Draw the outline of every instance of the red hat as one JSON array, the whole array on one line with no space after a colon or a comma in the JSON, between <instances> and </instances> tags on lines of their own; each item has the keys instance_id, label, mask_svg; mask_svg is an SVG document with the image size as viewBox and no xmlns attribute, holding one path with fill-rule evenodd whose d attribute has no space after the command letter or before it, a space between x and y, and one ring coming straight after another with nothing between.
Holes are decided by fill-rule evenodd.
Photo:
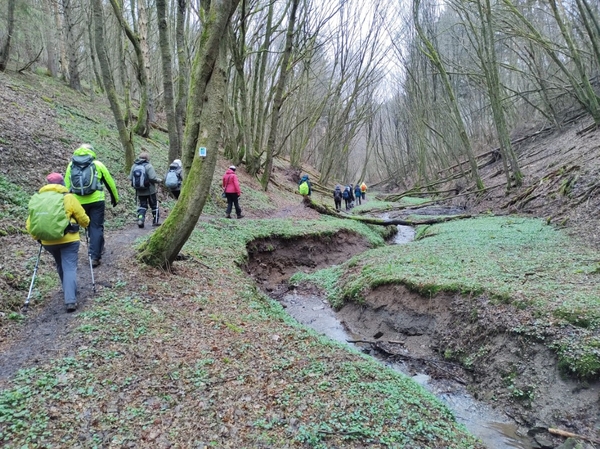
<instances>
[{"instance_id":1,"label":"red hat","mask_svg":"<svg viewBox=\"0 0 600 449\"><path fill-rule=\"evenodd\" d=\"M53 172L48 175L46 179L49 184L57 184L64 185L64 180L63 176L59 173Z\"/></svg>"}]
</instances>

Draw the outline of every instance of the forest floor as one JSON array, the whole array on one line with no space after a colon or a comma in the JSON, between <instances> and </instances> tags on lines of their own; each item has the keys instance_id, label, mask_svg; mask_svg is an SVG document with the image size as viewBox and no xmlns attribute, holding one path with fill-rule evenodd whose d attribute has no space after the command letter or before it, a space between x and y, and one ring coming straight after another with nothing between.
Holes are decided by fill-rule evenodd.
<instances>
[{"instance_id":1,"label":"forest floor","mask_svg":"<svg viewBox=\"0 0 600 449\"><path fill-rule=\"evenodd\" d=\"M0 181L13 183L0 187L0 239L3 249L0 259L0 297L3 307L0 331L0 387L7 389L37 367L53 375L52 383L74 396L57 398L47 412L47 419L65 447L100 445L107 447L133 447L136 438L153 447L186 446L186 432L201 434L207 444L218 441L222 447L274 447L273 439L305 432L306 442L326 439L352 447L364 447L362 442L347 442L352 429L314 431L303 426L306 417L284 416L285 404L272 405L288 393L287 386L301 384L323 369L303 343L308 336L281 323L278 317L255 323L245 317L254 317L258 305L248 300L256 286L243 272L213 264L185 249L172 274L140 266L134 260L136 246L153 228L138 229L132 220L133 196L122 179L119 184L123 202L108 212L107 249L102 265L93 271L97 293L93 292L85 241L81 244L79 270L79 311L67 315L48 254L42 255L36 300L25 317L16 313L28 293L35 244L23 231L23 205L51 171L62 171L72 150L87 137L70 131L71 121L103 129L104 140L98 146L116 146L108 110L85 113L90 101L66 89L50 90L34 76L18 75L14 79L0 78L0 103L11 106L0 109ZM501 162L485 150L479 159L487 191L482 194L468 193L463 181L449 180L443 188L455 188L461 196L440 203L464 208L471 214L488 212L545 218L591 248L600 248L600 180L600 132L587 121L576 121L559 130L542 127L522 131L515 146L524 175L524 186L507 191ZM519 363L529 358L534 366L531 375L545 371L555 381L545 389L546 414L541 416L533 410L502 396L494 399L509 415L529 429L557 424L576 432L598 435L598 383L561 379L551 353L541 346L529 345L530 353L515 356L524 347L508 337L498 342L498 359L474 373L457 373L472 380L475 394L488 401L493 399L483 392L498 391L492 374L502 369L502 363ZM340 231L329 241L314 236L270 242L278 251L276 260L266 261L249 249L247 263L240 265L271 293L300 267L311 271L342 263L370 247L369 241L355 232ZM274 171L277 182L290 188L257 197L258 181L239 170L244 194L241 201L246 220L279 219L298 221L318 219L319 214L303 205L293 192L296 174L280 166ZM348 326L367 336L379 332L381 320L375 312L395 307L390 297L411 308L405 317L409 327L422 313L419 294L401 288L373 291L362 306L350 305L339 312ZM465 339L469 331L454 336L450 323L463 321L471 310L453 296L454 309L437 311L449 330L432 335L413 335L408 344L415 355L430 357L439 341ZM228 232L241 232L235 223L224 222L217 192L211 208L204 211L200 221ZM357 356L334 348L320 354L328 366L349 364ZM505 319L507 310L482 304L492 329L495 321ZM560 404L572 411L563 421L549 422L554 409ZM323 413L311 403L295 403L307 415ZM190 397L189 381L201 386L202 397ZM165 218L173 203L161 192ZM132 304L148 313L141 318L129 310ZM335 373L327 371L322 381L335 383ZM109 155L106 165L119 166L119 158ZM214 360L201 366L190 365L190 360ZM228 162L220 161L216 180L225 169ZM334 388L333 395L343 403L347 398ZM171 389L159 392L158 379ZM167 161L157 156L155 165L166 166ZM94 368L94 379L85 376L84 371ZM147 320L159 322L150 333ZM299 372L306 374L304 381L295 378ZM67 427L76 423L77 430L70 433ZM118 384L119 396L109 393ZM97 422L98 412L109 417ZM142 379L140 367L149 375ZM109 328L97 328L100 321ZM242 436L251 427L253 434Z\"/></svg>"}]
</instances>

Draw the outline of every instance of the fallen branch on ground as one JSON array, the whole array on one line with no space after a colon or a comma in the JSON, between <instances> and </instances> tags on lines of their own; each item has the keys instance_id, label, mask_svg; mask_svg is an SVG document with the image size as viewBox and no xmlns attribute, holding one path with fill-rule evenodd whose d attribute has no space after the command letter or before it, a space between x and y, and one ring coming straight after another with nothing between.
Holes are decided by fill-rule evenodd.
<instances>
[{"instance_id":1,"label":"fallen branch on ground","mask_svg":"<svg viewBox=\"0 0 600 449\"><path fill-rule=\"evenodd\" d=\"M355 220L367 224L386 226L393 225L415 226L429 224L436 224L458 219L471 218L471 215L458 215L441 217L423 220L388 219L384 219L371 217L364 217L347 215L337 211L331 207L323 204L316 204L309 196L305 196L303 201L306 206L311 208L322 214L333 216L337 218Z\"/></svg>"}]
</instances>

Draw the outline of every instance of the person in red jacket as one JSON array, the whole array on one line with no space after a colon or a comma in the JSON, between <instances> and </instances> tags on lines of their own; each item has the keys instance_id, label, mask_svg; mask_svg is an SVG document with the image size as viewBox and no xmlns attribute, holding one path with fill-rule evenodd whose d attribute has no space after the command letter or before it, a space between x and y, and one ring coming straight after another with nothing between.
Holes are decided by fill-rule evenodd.
<instances>
[{"instance_id":1,"label":"person in red jacket","mask_svg":"<svg viewBox=\"0 0 600 449\"><path fill-rule=\"evenodd\" d=\"M225 193L227 200L226 218L231 218L232 206L235 206L236 214L238 219L243 217L241 209L239 205L239 199L241 192L239 181L236 174L236 167L231 165L224 175L222 181L223 192Z\"/></svg>"}]
</instances>

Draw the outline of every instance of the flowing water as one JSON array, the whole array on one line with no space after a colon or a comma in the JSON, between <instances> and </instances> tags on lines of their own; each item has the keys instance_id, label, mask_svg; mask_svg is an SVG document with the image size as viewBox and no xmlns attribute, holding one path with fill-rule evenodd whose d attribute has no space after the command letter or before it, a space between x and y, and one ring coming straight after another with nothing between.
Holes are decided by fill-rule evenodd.
<instances>
[{"instance_id":1,"label":"flowing water","mask_svg":"<svg viewBox=\"0 0 600 449\"><path fill-rule=\"evenodd\" d=\"M434 394L453 411L458 422L462 423L471 433L477 437L490 449L504 449L508 448L527 449L533 449L530 439L519 435L517 426L497 411L486 405L477 401L458 383L446 380L442 381L433 380L423 372L412 376L415 381ZM334 340L351 345L348 341L361 340L361 336L351 335L344 327L325 299L314 295L302 295L292 290L280 299L287 312L299 322ZM404 244L410 242L414 237L414 229L407 226L398 226L398 233L394 240L394 244ZM378 359L390 368L410 375L407 366L402 363L391 363ZM357 346L359 350L363 349Z\"/></svg>"}]
</instances>

